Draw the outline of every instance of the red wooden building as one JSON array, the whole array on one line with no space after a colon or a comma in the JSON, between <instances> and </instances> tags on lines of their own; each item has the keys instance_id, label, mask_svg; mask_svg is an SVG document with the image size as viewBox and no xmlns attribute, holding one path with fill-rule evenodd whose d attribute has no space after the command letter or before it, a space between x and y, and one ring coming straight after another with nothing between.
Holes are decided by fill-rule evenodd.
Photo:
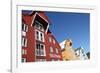
<instances>
[{"instance_id":1,"label":"red wooden building","mask_svg":"<svg viewBox=\"0 0 100 73\"><path fill-rule=\"evenodd\" d=\"M43 61L55 61L62 60L61 49L60 45L59 44L55 38L52 34L49 29L49 26L54 26L49 24L51 24L48 18L44 12L38 11L30 11L22 10L22 62L28 62Z\"/></svg>"}]
</instances>

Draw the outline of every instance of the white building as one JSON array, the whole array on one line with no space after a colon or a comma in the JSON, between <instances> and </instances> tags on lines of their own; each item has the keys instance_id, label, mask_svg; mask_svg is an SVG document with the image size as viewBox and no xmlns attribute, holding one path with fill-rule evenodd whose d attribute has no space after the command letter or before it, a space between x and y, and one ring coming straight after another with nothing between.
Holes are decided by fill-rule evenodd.
<instances>
[{"instance_id":1,"label":"white building","mask_svg":"<svg viewBox=\"0 0 100 73\"><path fill-rule=\"evenodd\" d=\"M64 49L65 48L65 44L66 40L64 40L64 41L60 43L61 49Z\"/></svg>"},{"instance_id":2,"label":"white building","mask_svg":"<svg viewBox=\"0 0 100 73\"><path fill-rule=\"evenodd\" d=\"M75 50L77 57L79 57L80 60L84 60L88 59L88 58L85 52L84 53L84 49L81 47L80 47L76 49Z\"/></svg>"}]
</instances>

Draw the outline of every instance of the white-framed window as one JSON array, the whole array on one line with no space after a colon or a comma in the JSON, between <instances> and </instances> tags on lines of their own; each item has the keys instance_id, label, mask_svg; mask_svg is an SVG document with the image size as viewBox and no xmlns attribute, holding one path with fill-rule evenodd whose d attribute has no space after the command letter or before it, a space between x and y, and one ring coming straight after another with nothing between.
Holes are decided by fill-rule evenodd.
<instances>
[{"instance_id":1,"label":"white-framed window","mask_svg":"<svg viewBox=\"0 0 100 73\"><path fill-rule=\"evenodd\" d=\"M44 33L38 30L37 29L35 35L36 33L35 37L37 41L38 40L44 42Z\"/></svg>"},{"instance_id":2,"label":"white-framed window","mask_svg":"<svg viewBox=\"0 0 100 73\"><path fill-rule=\"evenodd\" d=\"M57 54L58 52L59 54L58 48L55 49Z\"/></svg>"},{"instance_id":3,"label":"white-framed window","mask_svg":"<svg viewBox=\"0 0 100 73\"><path fill-rule=\"evenodd\" d=\"M22 47L27 47L27 39L26 38L22 37Z\"/></svg>"},{"instance_id":4,"label":"white-framed window","mask_svg":"<svg viewBox=\"0 0 100 73\"><path fill-rule=\"evenodd\" d=\"M53 53L53 49L54 48L50 47L50 53Z\"/></svg>"},{"instance_id":5,"label":"white-framed window","mask_svg":"<svg viewBox=\"0 0 100 73\"><path fill-rule=\"evenodd\" d=\"M80 55L80 51L76 51L75 53L77 57L78 56Z\"/></svg>"},{"instance_id":6,"label":"white-framed window","mask_svg":"<svg viewBox=\"0 0 100 73\"><path fill-rule=\"evenodd\" d=\"M22 31L27 32L28 32L28 25L24 24L22 24Z\"/></svg>"},{"instance_id":7,"label":"white-framed window","mask_svg":"<svg viewBox=\"0 0 100 73\"><path fill-rule=\"evenodd\" d=\"M36 55L39 56L45 56L45 46L43 44L37 43L36 44Z\"/></svg>"},{"instance_id":8,"label":"white-framed window","mask_svg":"<svg viewBox=\"0 0 100 73\"><path fill-rule=\"evenodd\" d=\"M36 28L42 31L44 31L43 25L38 21L36 19L34 22Z\"/></svg>"},{"instance_id":9,"label":"white-framed window","mask_svg":"<svg viewBox=\"0 0 100 73\"><path fill-rule=\"evenodd\" d=\"M36 31L36 39L39 40L39 31Z\"/></svg>"},{"instance_id":10,"label":"white-framed window","mask_svg":"<svg viewBox=\"0 0 100 73\"><path fill-rule=\"evenodd\" d=\"M55 40L53 38L53 42L55 45Z\"/></svg>"},{"instance_id":11,"label":"white-framed window","mask_svg":"<svg viewBox=\"0 0 100 73\"><path fill-rule=\"evenodd\" d=\"M26 58L22 58L22 62L26 62Z\"/></svg>"},{"instance_id":12,"label":"white-framed window","mask_svg":"<svg viewBox=\"0 0 100 73\"><path fill-rule=\"evenodd\" d=\"M36 62L40 62L41 61L42 62L47 60L45 59L36 59Z\"/></svg>"},{"instance_id":13,"label":"white-framed window","mask_svg":"<svg viewBox=\"0 0 100 73\"><path fill-rule=\"evenodd\" d=\"M27 50L23 49L22 50L22 55L26 55L27 54Z\"/></svg>"},{"instance_id":14,"label":"white-framed window","mask_svg":"<svg viewBox=\"0 0 100 73\"><path fill-rule=\"evenodd\" d=\"M50 36L49 38L49 42L52 42L52 40Z\"/></svg>"}]
</instances>

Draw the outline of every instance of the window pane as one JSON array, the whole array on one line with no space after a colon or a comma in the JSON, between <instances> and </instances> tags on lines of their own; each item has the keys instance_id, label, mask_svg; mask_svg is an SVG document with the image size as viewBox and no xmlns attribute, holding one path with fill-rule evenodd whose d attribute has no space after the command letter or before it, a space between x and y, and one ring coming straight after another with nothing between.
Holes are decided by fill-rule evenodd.
<instances>
[{"instance_id":1,"label":"window pane","mask_svg":"<svg viewBox=\"0 0 100 73\"><path fill-rule=\"evenodd\" d=\"M51 46L50 48L50 52L52 53L53 52L53 48Z\"/></svg>"},{"instance_id":2,"label":"window pane","mask_svg":"<svg viewBox=\"0 0 100 73\"><path fill-rule=\"evenodd\" d=\"M53 38L53 42L55 45L55 40Z\"/></svg>"},{"instance_id":3,"label":"window pane","mask_svg":"<svg viewBox=\"0 0 100 73\"><path fill-rule=\"evenodd\" d=\"M27 47L27 38L26 40L23 36L22 38L22 47Z\"/></svg>"},{"instance_id":4,"label":"window pane","mask_svg":"<svg viewBox=\"0 0 100 73\"><path fill-rule=\"evenodd\" d=\"M56 47L56 53L58 53L58 49Z\"/></svg>"},{"instance_id":5,"label":"window pane","mask_svg":"<svg viewBox=\"0 0 100 73\"><path fill-rule=\"evenodd\" d=\"M23 31L27 32L28 30L28 25L24 24L22 24L22 31Z\"/></svg>"},{"instance_id":6,"label":"window pane","mask_svg":"<svg viewBox=\"0 0 100 73\"><path fill-rule=\"evenodd\" d=\"M36 38L39 39L39 33L40 32L36 31Z\"/></svg>"},{"instance_id":7,"label":"window pane","mask_svg":"<svg viewBox=\"0 0 100 73\"><path fill-rule=\"evenodd\" d=\"M51 42L51 37L49 37L49 42Z\"/></svg>"},{"instance_id":8,"label":"window pane","mask_svg":"<svg viewBox=\"0 0 100 73\"><path fill-rule=\"evenodd\" d=\"M43 41L43 36L41 32L40 35L41 41Z\"/></svg>"},{"instance_id":9,"label":"window pane","mask_svg":"<svg viewBox=\"0 0 100 73\"><path fill-rule=\"evenodd\" d=\"M22 31L24 31L24 24L22 24Z\"/></svg>"},{"instance_id":10,"label":"window pane","mask_svg":"<svg viewBox=\"0 0 100 73\"><path fill-rule=\"evenodd\" d=\"M39 21L35 20L35 26L38 30L39 29L43 31L43 26Z\"/></svg>"},{"instance_id":11,"label":"window pane","mask_svg":"<svg viewBox=\"0 0 100 73\"><path fill-rule=\"evenodd\" d=\"M44 45L39 43L37 43L36 46L36 55L43 56L44 56Z\"/></svg>"}]
</instances>

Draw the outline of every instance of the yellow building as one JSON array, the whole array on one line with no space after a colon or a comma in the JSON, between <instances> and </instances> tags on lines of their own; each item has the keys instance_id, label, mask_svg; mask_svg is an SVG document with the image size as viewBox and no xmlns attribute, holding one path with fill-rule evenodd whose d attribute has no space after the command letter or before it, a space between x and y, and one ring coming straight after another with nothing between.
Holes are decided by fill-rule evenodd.
<instances>
[{"instance_id":1,"label":"yellow building","mask_svg":"<svg viewBox=\"0 0 100 73\"><path fill-rule=\"evenodd\" d=\"M77 60L78 58L75 53L74 49L72 47L72 43L71 39L67 39L64 43L64 47L62 51L62 54L63 60Z\"/></svg>"}]
</instances>

